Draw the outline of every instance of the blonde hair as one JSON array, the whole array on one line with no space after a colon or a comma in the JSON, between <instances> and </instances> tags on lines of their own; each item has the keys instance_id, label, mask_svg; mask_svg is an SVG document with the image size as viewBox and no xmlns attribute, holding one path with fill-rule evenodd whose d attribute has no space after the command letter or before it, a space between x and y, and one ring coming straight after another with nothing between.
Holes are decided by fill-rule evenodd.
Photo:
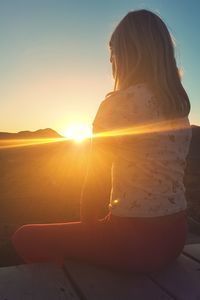
<instances>
[{"instance_id":1,"label":"blonde hair","mask_svg":"<svg viewBox=\"0 0 200 300\"><path fill-rule=\"evenodd\" d=\"M134 84L146 82L154 91L166 117L174 118L188 116L190 109L190 104L189 99L181 83L180 75L176 63L174 52L173 40L165 24L157 14L147 10L130 11L120 22L117 26L112 35L109 43L111 51L111 60L113 65L115 82L114 87L114 91L124 89Z\"/></svg>"}]
</instances>

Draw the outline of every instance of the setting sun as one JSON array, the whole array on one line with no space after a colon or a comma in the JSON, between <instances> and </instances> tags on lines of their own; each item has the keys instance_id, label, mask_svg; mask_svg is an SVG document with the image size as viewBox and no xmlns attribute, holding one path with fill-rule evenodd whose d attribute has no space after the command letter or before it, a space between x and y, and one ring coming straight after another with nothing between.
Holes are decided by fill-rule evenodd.
<instances>
[{"instance_id":1,"label":"setting sun","mask_svg":"<svg viewBox=\"0 0 200 300\"><path fill-rule=\"evenodd\" d=\"M91 126L87 124L77 123L72 123L74 124L70 124L64 133L65 137L69 139L71 139L77 142L82 142L83 140L92 136L92 130Z\"/></svg>"}]
</instances>

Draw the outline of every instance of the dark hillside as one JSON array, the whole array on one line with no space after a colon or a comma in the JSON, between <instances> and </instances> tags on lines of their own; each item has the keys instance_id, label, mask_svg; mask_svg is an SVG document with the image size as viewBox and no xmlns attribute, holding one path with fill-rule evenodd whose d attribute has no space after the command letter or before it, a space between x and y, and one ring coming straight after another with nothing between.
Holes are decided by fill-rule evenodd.
<instances>
[{"instance_id":1,"label":"dark hillside","mask_svg":"<svg viewBox=\"0 0 200 300\"><path fill-rule=\"evenodd\" d=\"M188 213L196 220L200 222L200 127L198 126L192 126L192 139L190 147L190 149L187 160L187 165L185 177L186 194L188 203Z\"/></svg>"},{"instance_id":2,"label":"dark hillside","mask_svg":"<svg viewBox=\"0 0 200 300\"><path fill-rule=\"evenodd\" d=\"M75 220L79 220L79 205L81 189L86 170L87 163L88 143L87 141L83 143L79 144L67 141L59 142L15 148L4 149L0 149L0 208L1 222L21 223L34 222L50 222ZM107 177L99 175L101 180L105 180L105 189L100 196L108 198L109 188L109 173ZM97 199L97 195L94 195L94 199ZM107 185L108 191L105 190Z\"/></svg>"}]
</instances>

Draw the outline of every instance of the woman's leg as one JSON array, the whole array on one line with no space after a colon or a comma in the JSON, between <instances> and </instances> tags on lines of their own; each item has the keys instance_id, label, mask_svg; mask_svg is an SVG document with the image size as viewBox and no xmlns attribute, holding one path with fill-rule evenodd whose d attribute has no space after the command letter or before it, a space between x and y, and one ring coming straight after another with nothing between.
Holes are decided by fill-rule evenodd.
<instances>
[{"instance_id":1,"label":"woman's leg","mask_svg":"<svg viewBox=\"0 0 200 300\"><path fill-rule=\"evenodd\" d=\"M23 226L16 231L12 238L13 243L18 254L28 263L35 262L52 261L62 266L65 259L75 259L99 265L106 266L116 269L146 273L161 269L175 259L180 254L185 242L187 230L186 218L184 214L177 215L160 218L122 218L110 215L94 224L85 224L81 222L58 223L54 224L28 225Z\"/></svg>"},{"instance_id":2,"label":"woman's leg","mask_svg":"<svg viewBox=\"0 0 200 300\"><path fill-rule=\"evenodd\" d=\"M53 224L38 224L24 225L17 230L12 237L12 241L17 253L27 263L37 262L52 261L60 265L62 264L65 258L73 258L90 262L96 263L106 262L110 260L110 247L112 246L111 239L111 230L109 230L110 224L108 218L105 218L93 224L87 224L80 222L57 223Z\"/></svg>"}]
</instances>

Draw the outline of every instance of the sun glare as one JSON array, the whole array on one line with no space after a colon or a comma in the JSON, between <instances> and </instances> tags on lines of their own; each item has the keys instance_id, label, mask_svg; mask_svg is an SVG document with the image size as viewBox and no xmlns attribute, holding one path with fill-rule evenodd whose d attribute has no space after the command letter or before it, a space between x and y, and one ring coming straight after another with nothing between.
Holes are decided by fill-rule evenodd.
<instances>
[{"instance_id":1,"label":"sun glare","mask_svg":"<svg viewBox=\"0 0 200 300\"><path fill-rule=\"evenodd\" d=\"M90 125L86 124L73 123L75 124L70 124L66 130L64 134L66 138L73 140L80 143L81 142L87 138L91 137L92 135L92 129Z\"/></svg>"}]
</instances>

